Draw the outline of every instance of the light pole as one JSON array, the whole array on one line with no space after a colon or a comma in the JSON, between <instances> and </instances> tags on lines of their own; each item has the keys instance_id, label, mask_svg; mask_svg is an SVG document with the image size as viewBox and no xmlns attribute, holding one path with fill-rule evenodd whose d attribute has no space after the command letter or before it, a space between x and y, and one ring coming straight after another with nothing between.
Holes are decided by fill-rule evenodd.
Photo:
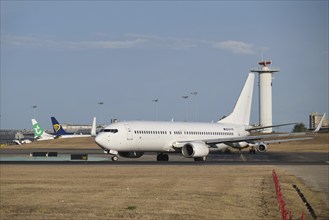
<instances>
[{"instance_id":1,"label":"light pole","mask_svg":"<svg viewBox=\"0 0 329 220\"><path fill-rule=\"evenodd\" d=\"M35 120L36 110L37 106L35 104L33 107L32 105L33 111L33 115Z\"/></svg>"},{"instance_id":2,"label":"light pole","mask_svg":"<svg viewBox=\"0 0 329 220\"><path fill-rule=\"evenodd\" d=\"M102 126L103 120L103 112L102 105L105 103L103 102L98 102L99 106L100 104L101 118L100 123Z\"/></svg>"},{"instance_id":3,"label":"light pole","mask_svg":"<svg viewBox=\"0 0 329 220\"><path fill-rule=\"evenodd\" d=\"M157 121L158 120L157 109L157 102L160 100L157 98L153 100L151 101L155 103L154 105L155 107L155 120Z\"/></svg>"},{"instance_id":4,"label":"light pole","mask_svg":"<svg viewBox=\"0 0 329 220\"><path fill-rule=\"evenodd\" d=\"M195 110L194 115L194 121L197 121L197 102L196 95L199 93L195 91L190 93L190 94L194 96L194 112Z\"/></svg>"},{"instance_id":5,"label":"light pole","mask_svg":"<svg viewBox=\"0 0 329 220\"><path fill-rule=\"evenodd\" d=\"M183 99L185 99L185 123L187 120L187 102L188 96L182 96Z\"/></svg>"}]
</instances>

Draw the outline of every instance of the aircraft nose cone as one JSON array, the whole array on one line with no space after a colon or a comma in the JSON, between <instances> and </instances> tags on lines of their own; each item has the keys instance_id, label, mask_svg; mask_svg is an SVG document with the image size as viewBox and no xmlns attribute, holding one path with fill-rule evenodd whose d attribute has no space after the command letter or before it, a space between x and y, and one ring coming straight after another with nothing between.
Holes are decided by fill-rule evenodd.
<instances>
[{"instance_id":1,"label":"aircraft nose cone","mask_svg":"<svg viewBox=\"0 0 329 220\"><path fill-rule=\"evenodd\" d=\"M103 135L97 135L95 138L95 140L96 144L103 148L104 148L104 144L105 144Z\"/></svg>"}]
</instances>

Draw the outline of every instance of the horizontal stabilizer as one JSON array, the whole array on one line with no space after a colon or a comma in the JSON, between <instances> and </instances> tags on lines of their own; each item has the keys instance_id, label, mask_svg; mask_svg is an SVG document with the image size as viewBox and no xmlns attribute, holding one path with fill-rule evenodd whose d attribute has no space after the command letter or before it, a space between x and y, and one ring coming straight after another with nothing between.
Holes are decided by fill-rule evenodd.
<instances>
[{"instance_id":1,"label":"horizontal stabilizer","mask_svg":"<svg viewBox=\"0 0 329 220\"><path fill-rule=\"evenodd\" d=\"M268 126L258 126L245 129L247 131L261 130L263 129L277 127L292 125L296 124L298 123L285 123L287 124L283 124Z\"/></svg>"}]
</instances>

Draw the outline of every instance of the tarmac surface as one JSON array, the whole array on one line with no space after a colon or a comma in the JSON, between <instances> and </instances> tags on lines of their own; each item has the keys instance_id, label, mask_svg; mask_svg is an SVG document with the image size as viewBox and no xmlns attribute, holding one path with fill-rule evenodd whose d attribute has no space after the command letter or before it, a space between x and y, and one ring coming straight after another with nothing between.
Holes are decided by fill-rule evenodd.
<instances>
[{"instance_id":1,"label":"tarmac surface","mask_svg":"<svg viewBox=\"0 0 329 220\"><path fill-rule=\"evenodd\" d=\"M137 165L144 165L142 164L152 165L171 164L190 165L194 164L199 165L200 163L195 163L193 158L186 158L181 155L182 154L174 153L169 154L169 162L156 162L156 153L145 153L141 158L125 158L119 157L119 161L115 162L111 161L111 156L104 154L102 150L94 149L62 149L51 148L47 149L1 149L0 154L0 164L37 164L41 163L46 164L69 164L73 163L96 164L114 164L118 165L122 164ZM200 164L217 165L215 164L242 165L242 164L249 165L253 165L257 164L262 165L329 165L329 156L327 153L313 152L269 152L253 154L249 154L248 152L243 152L219 153L216 152L208 155L207 160ZM57 156L53 157L33 157L31 156L33 152L57 152ZM71 155L74 154L88 155L87 160L71 160Z\"/></svg>"}]
</instances>

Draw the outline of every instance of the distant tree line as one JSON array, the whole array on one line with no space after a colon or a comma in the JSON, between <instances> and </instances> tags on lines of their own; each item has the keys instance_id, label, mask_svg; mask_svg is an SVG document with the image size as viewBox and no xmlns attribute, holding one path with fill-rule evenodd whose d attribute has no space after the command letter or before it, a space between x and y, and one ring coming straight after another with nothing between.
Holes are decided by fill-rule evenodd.
<instances>
[{"instance_id":1,"label":"distant tree line","mask_svg":"<svg viewBox=\"0 0 329 220\"><path fill-rule=\"evenodd\" d=\"M308 130L305 125L304 123L299 123L295 124L295 125L292 131L293 132L304 132Z\"/></svg>"}]
</instances>

